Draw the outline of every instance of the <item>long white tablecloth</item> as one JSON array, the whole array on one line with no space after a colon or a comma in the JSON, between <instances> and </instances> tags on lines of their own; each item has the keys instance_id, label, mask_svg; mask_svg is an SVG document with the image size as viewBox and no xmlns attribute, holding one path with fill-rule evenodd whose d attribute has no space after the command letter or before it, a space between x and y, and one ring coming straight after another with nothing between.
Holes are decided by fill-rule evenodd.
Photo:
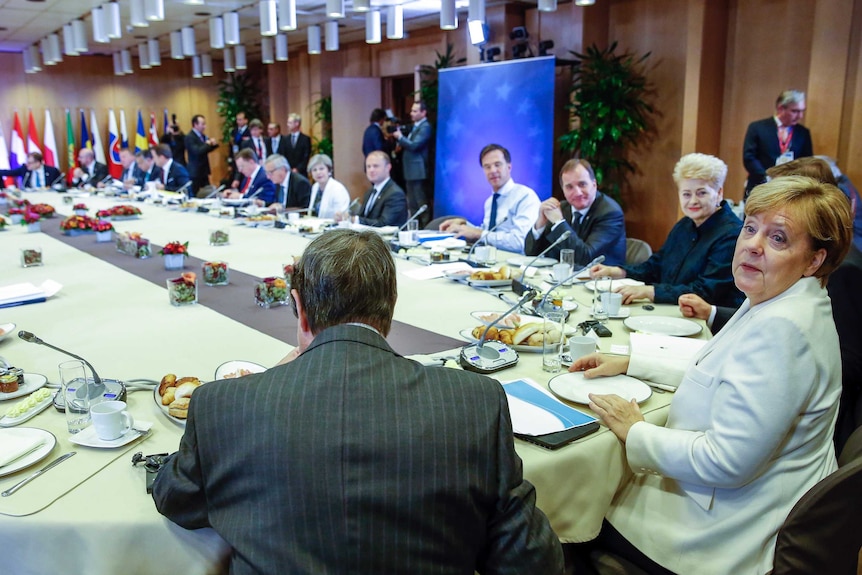
<instances>
[{"instance_id":1,"label":"long white tablecloth","mask_svg":"<svg viewBox=\"0 0 862 575\"><path fill-rule=\"evenodd\" d=\"M103 377L127 380L142 378L158 380L168 372L210 379L216 367L227 360L243 359L271 366L292 349L289 345L200 305L178 308L168 305L167 290L44 234L29 234L17 226L0 233L0 285L53 279L64 285L61 293L44 303L0 310L0 324L10 321L55 345L87 358ZM15 508L42 508L51 483L69 480L75 456L7 499L20 498L16 505L0 503L0 536L5 550L3 564L16 573L217 573L229 549L211 529L189 532L178 528L158 514L144 487L144 471L130 464L131 452L169 452L176 449L183 429L164 416L148 391L130 393L128 401L134 417L155 423L149 437L127 449L98 454L94 473L42 510L26 516L16 516ZM524 474L537 488L538 503L563 542L587 541L595 536L613 496L627 469L624 454L616 438L603 427L599 432L554 452L516 439L517 450L524 462ZM143 218L114 224L120 231L139 231L156 244L188 240L194 257L229 261L231 268L261 277L278 274L287 256L300 254L309 240L278 229L252 229L202 214L174 212L164 207L143 205ZM502 311L509 307L496 297L445 279L415 280L402 273L417 268L416 263L398 259L400 290L394 319L458 339L460 331L478 325L469 314L476 310ZM7 336L0 344L0 355L26 371L45 374L51 382L58 383L57 364L69 358L50 349ZM72 449L92 450L70 444L63 415L49 409L23 425L46 429L57 435L58 445L43 464ZM501 381L527 377L546 385L552 374L541 371L541 354L522 353L518 366L495 374ZM648 421L663 424L672 393L655 394L642 405ZM591 294L580 285L566 291L581 304L568 321L572 326L586 319ZM21 269L18 250L36 245L44 249L44 267ZM220 247L207 246L208 231L219 226L231 229L231 245ZM614 336L600 343L605 351L610 343L627 343L628 335L620 320L608 322ZM59 194L27 193L28 200L49 202L61 212L69 212ZM632 305L632 314L680 315L673 306L657 306L653 313ZM40 467L36 466L0 479L0 491ZM93 210L111 205L116 201L100 197L82 199ZM205 303L208 290L221 289L200 286L200 300ZM59 226L59 218L42 223ZM14 401L0 403L1 412Z\"/></svg>"}]
</instances>

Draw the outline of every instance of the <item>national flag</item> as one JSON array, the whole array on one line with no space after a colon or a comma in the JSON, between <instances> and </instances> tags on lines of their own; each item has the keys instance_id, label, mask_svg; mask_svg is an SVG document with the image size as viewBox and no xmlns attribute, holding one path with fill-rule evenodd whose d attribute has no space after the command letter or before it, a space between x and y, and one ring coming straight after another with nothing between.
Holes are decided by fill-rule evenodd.
<instances>
[{"instance_id":1,"label":"national flag","mask_svg":"<svg viewBox=\"0 0 862 575\"><path fill-rule=\"evenodd\" d=\"M113 178L118 180L122 177L123 167L120 161L120 138L117 126L115 114L113 109L109 109L109 153L108 157L109 161L108 166L109 172Z\"/></svg>"},{"instance_id":2,"label":"national flag","mask_svg":"<svg viewBox=\"0 0 862 575\"><path fill-rule=\"evenodd\" d=\"M41 149L38 142L38 134L31 108L29 111L27 141L27 153L37 152L41 154Z\"/></svg>"},{"instance_id":3,"label":"national flag","mask_svg":"<svg viewBox=\"0 0 862 575\"><path fill-rule=\"evenodd\" d=\"M151 147L155 147L159 145L159 138L156 127L156 121L154 113L150 113L150 119L149 142Z\"/></svg>"},{"instance_id":4,"label":"national flag","mask_svg":"<svg viewBox=\"0 0 862 575\"><path fill-rule=\"evenodd\" d=\"M168 109L166 107L164 110L163 121L163 134L168 134L169 130Z\"/></svg>"},{"instance_id":5,"label":"national flag","mask_svg":"<svg viewBox=\"0 0 862 575\"><path fill-rule=\"evenodd\" d=\"M9 161L11 169L16 169L26 164L26 159L25 142L20 120L17 110L14 115L14 119L13 130L11 136L11 140Z\"/></svg>"},{"instance_id":6,"label":"national flag","mask_svg":"<svg viewBox=\"0 0 862 575\"><path fill-rule=\"evenodd\" d=\"M126 126L126 121L125 114L123 108L120 111L120 123L119 127L120 131L121 147L125 148L129 148L129 141Z\"/></svg>"},{"instance_id":7,"label":"national flag","mask_svg":"<svg viewBox=\"0 0 862 575\"><path fill-rule=\"evenodd\" d=\"M93 149L96 161L105 164L107 163L105 153L103 148L96 117L95 110L91 108L90 119L91 138L93 143Z\"/></svg>"},{"instance_id":8,"label":"national flag","mask_svg":"<svg viewBox=\"0 0 862 575\"><path fill-rule=\"evenodd\" d=\"M76 165L76 155L74 129L70 110L66 108L66 144L67 166L67 183L71 184L73 177L73 172Z\"/></svg>"},{"instance_id":9,"label":"national flag","mask_svg":"<svg viewBox=\"0 0 862 575\"><path fill-rule=\"evenodd\" d=\"M5 138L5 133L2 127L2 121L0 121L0 170L10 170L9 155ZM15 179L11 177L3 177L3 183L7 186L11 186L15 184Z\"/></svg>"},{"instance_id":10,"label":"national flag","mask_svg":"<svg viewBox=\"0 0 862 575\"><path fill-rule=\"evenodd\" d=\"M92 144L90 136L88 131L86 121L85 112L82 108L80 111L81 121L81 142L80 149L87 148L92 150Z\"/></svg>"},{"instance_id":11,"label":"national flag","mask_svg":"<svg viewBox=\"0 0 862 575\"><path fill-rule=\"evenodd\" d=\"M140 108L138 111L136 135L135 138L135 151L136 153L140 151L145 150L149 148L147 141L147 137L145 132L143 120Z\"/></svg>"},{"instance_id":12,"label":"national flag","mask_svg":"<svg viewBox=\"0 0 862 575\"><path fill-rule=\"evenodd\" d=\"M49 166L58 167L58 159L59 159L50 110L46 108L45 113L45 126L44 131L43 154L44 163Z\"/></svg>"}]
</instances>

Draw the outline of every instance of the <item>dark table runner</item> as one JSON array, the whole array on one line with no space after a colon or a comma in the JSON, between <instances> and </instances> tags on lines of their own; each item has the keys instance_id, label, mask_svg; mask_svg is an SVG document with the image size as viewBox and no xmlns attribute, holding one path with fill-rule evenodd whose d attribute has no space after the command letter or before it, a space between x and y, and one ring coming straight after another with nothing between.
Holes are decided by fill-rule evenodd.
<instances>
[{"instance_id":1,"label":"dark table runner","mask_svg":"<svg viewBox=\"0 0 862 575\"><path fill-rule=\"evenodd\" d=\"M210 287L203 283L201 268L203 260L187 256L184 271L194 271L198 277L198 304L208 308L268 335L292 345L297 345L296 329L297 321L288 305L267 309L257 306L253 296L255 283L261 279L231 268L229 285ZM96 243L94 233L68 237L61 232L58 220L43 221L42 232L80 250L166 289L166 280L180 276L182 271L165 271L162 257L156 254L161 246L151 245L154 256L146 259L140 259L117 252L115 242ZM465 342L399 322L393 321L388 341L395 351L402 355L435 353L463 346ZM166 296L164 305L169 305Z\"/></svg>"}]
</instances>

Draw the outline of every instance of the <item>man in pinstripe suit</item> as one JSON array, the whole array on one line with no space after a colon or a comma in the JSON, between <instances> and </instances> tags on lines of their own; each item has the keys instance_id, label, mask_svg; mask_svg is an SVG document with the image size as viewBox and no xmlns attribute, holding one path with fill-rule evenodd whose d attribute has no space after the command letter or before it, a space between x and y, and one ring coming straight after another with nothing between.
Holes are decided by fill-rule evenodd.
<instances>
[{"instance_id":1,"label":"man in pinstripe suit","mask_svg":"<svg viewBox=\"0 0 862 575\"><path fill-rule=\"evenodd\" d=\"M397 355L386 342L396 301L396 270L389 250L378 234L341 229L323 234L309 245L293 272L291 296L298 319L299 346L281 364L261 374L209 383L195 391L181 447L160 472L152 492L159 511L184 528L212 527L232 546L231 573L367 573L454 574L489 573L560 574L563 567L561 547L544 514L535 507L534 487L522 478L521 462L514 450L510 418L504 392L496 381L467 371L425 367Z\"/></svg>"}]
</instances>

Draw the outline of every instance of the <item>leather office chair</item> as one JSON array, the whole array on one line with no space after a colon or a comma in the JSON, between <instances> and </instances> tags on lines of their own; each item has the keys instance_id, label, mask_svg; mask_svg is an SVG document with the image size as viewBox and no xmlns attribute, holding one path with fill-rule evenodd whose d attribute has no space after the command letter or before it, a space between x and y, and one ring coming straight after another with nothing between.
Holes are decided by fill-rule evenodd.
<instances>
[{"instance_id":1,"label":"leather office chair","mask_svg":"<svg viewBox=\"0 0 862 575\"><path fill-rule=\"evenodd\" d=\"M834 575L856 575L859 564L859 552L862 545L862 460L858 456L834 473L825 478L810 489L794 506L778 533L772 575L797 575L819 573Z\"/></svg>"},{"instance_id":2,"label":"leather office chair","mask_svg":"<svg viewBox=\"0 0 862 575\"><path fill-rule=\"evenodd\" d=\"M633 238L626 238L626 264L629 265L641 263L645 261L651 256L653 252L650 246L645 241Z\"/></svg>"},{"instance_id":3,"label":"leather office chair","mask_svg":"<svg viewBox=\"0 0 862 575\"><path fill-rule=\"evenodd\" d=\"M448 215L435 218L426 224L424 228L426 230L438 230L440 225L445 221L449 219L463 216L451 215Z\"/></svg>"}]
</instances>

